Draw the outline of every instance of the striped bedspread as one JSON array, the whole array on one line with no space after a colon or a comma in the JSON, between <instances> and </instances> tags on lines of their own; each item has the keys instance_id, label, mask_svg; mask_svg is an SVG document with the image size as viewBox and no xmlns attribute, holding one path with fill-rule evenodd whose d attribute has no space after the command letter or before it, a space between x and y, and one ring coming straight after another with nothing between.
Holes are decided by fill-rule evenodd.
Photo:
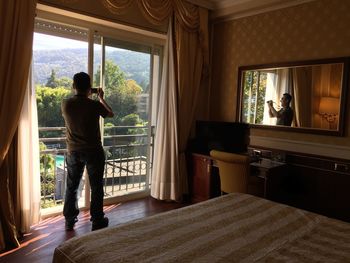
<instances>
[{"instance_id":1,"label":"striped bedspread","mask_svg":"<svg viewBox=\"0 0 350 263\"><path fill-rule=\"evenodd\" d=\"M246 194L230 194L201 203L142 219L118 226L108 228L68 240L55 249L53 263L76 262L182 262L346 262L350 262L350 224L273 202Z\"/></svg>"}]
</instances>

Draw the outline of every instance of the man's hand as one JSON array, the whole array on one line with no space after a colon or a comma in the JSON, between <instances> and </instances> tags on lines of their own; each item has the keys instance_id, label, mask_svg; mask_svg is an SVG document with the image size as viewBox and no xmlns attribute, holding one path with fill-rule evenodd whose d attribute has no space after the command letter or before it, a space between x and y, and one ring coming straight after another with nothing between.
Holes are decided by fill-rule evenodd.
<instances>
[{"instance_id":1,"label":"man's hand","mask_svg":"<svg viewBox=\"0 0 350 263\"><path fill-rule=\"evenodd\" d=\"M113 110L111 108L104 99L104 92L102 88L98 88L98 92L97 94L100 102L108 111L108 113L106 117L113 117L114 115Z\"/></svg>"},{"instance_id":2,"label":"man's hand","mask_svg":"<svg viewBox=\"0 0 350 263\"><path fill-rule=\"evenodd\" d=\"M103 99L104 95L104 92L102 88L98 88L98 93L97 94L100 99Z\"/></svg>"}]
</instances>

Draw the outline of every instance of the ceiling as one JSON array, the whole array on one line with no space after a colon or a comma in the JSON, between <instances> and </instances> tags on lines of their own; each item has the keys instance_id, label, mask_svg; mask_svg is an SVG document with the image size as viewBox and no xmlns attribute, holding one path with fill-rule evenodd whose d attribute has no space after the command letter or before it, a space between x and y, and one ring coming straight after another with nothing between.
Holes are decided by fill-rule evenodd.
<instances>
[{"instance_id":1,"label":"ceiling","mask_svg":"<svg viewBox=\"0 0 350 263\"><path fill-rule=\"evenodd\" d=\"M266 12L300 4L316 0L187 0L197 5L202 6L211 10L210 15L210 20L225 20L236 19L242 17Z\"/></svg>"}]
</instances>

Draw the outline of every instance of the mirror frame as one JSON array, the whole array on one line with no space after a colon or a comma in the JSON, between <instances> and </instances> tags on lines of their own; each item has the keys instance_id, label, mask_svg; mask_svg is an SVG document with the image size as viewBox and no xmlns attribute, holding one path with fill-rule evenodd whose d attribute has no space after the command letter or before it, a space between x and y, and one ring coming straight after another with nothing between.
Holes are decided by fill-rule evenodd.
<instances>
[{"instance_id":1,"label":"mirror frame","mask_svg":"<svg viewBox=\"0 0 350 263\"><path fill-rule=\"evenodd\" d=\"M253 70L269 68L278 68L298 66L309 66L322 64L341 63L343 64L343 71L341 93L340 102L339 121L338 130L330 130L314 128L298 127L289 127L277 125L252 124L248 123L249 127L263 129L308 133L317 134L337 136L344 136L345 119L345 115L347 100L347 91L349 88L349 69L350 57L338 57L336 58L330 58L313 60L309 60L289 62L284 62L265 64L242 66L238 67L238 79L236 113L236 122L246 123L242 121L242 118L243 86L242 79L242 75L243 71L249 70Z\"/></svg>"}]
</instances>

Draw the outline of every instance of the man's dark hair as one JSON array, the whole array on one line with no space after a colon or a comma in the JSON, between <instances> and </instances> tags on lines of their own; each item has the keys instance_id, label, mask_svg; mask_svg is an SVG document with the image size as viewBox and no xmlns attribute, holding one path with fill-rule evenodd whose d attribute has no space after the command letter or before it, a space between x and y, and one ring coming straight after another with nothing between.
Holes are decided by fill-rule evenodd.
<instances>
[{"instance_id":1,"label":"man's dark hair","mask_svg":"<svg viewBox=\"0 0 350 263\"><path fill-rule=\"evenodd\" d=\"M79 91L85 92L86 91L91 87L90 78L90 77L87 73L83 72L79 72L81 73L76 73L73 78L74 83L75 87L76 90Z\"/></svg>"},{"instance_id":2,"label":"man's dark hair","mask_svg":"<svg viewBox=\"0 0 350 263\"><path fill-rule=\"evenodd\" d=\"M283 96L285 96L288 101L288 103L290 103L292 99L292 96L288 93L284 93Z\"/></svg>"}]
</instances>

